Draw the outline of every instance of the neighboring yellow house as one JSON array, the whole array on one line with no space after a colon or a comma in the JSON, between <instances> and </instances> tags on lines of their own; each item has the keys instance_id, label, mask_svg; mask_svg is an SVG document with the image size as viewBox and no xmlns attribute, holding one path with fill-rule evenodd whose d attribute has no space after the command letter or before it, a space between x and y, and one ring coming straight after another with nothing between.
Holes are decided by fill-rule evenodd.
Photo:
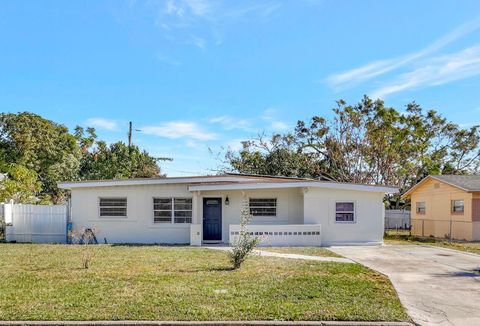
<instances>
[{"instance_id":1,"label":"neighboring yellow house","mask_svg":"<svg viewBox=\"0 0 480 326\"><path fill-rule=\"evenodd\" d=\"M402 198L411 200L411 213L412 235L423 236L432 236L442 238L451 236L453 239L473 241L480 241L480 175L432 175L425 178L410 189L402 196Z\"/></svg>"}]
</instances>

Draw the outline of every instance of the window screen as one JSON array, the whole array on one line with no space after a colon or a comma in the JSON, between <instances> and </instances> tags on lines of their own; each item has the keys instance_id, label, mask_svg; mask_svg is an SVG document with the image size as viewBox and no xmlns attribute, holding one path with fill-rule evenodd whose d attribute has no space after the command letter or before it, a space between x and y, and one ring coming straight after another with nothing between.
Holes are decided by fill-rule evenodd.
<instances>
[{"instance_id":1,"label":"window screen","mask_svg":"<svg viewBox=\"0 0 480 326\"><path fill-rule=\"evenodd\" d=\"M417 202L416 205L416 212L419 214L425 214L426 211L426 207L425 202Z\"/></svg>"},{"instance_id":2,"label":"window screen","mask_svg":"<svg viewBox=\"0 0 480 326\"><path fill-rule=\"evenodd\" d=\"M336 206L335 219L338 222L354 222L355 220L355 215L354 202L336 202Z\"/></svg>"},{"instance_id":3,"label":"window screen","mask_svg":"<svg viewBox=\"0 0 480 326\"><path fill-rule=\"evenodd\" d=\"M276 216L277 214L277 199L275 198L250 198L249 201L250 214L253 216Z\"/></svg>"},{"instance_id":4,"label":"window screen","mask_svg":"<svg viewBox=\"0 0 480 326\"><path fill-rule=\"evenodd\" d=\"M464 211L464 200L452 200L451 204L452 206L452 212L455 213L463 213Z\"/></svg>"},{"instance_id":5,"label":"window screen","mask_svg":"<svg viewBox=\"0 0 480 326\"><path fill-rule=\"evenodd\" d=\"M153 198L154 212L154 223L192 223L192 198Z\"/></svg>"},{"instance_id":6,"label":"window screen","mask_svg":"<svg viewBox=\"0 0 480 326\"><path fill-rule=\"evenodd\" d=\"M99 204L100 212L100 217L127 217L127 198L100 198Z\"/></svg>"}]
</instances>

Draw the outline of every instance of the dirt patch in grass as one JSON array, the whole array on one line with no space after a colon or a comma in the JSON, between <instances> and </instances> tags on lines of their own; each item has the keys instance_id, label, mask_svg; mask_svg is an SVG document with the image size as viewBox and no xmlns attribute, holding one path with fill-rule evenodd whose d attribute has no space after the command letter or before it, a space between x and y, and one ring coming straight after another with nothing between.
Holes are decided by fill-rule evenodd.
<instances>
[{"instance_id":1,"label":"dirt patch in grass","mask_svg":"<svg viewBox=\"0 0 480 326\"><path fill-rule=\"evenodd\" d=\"M238 270L232 272L225 253L201 248L148 246L142 247L100 245L93 247L93 257L90 270L82 269L81 246L0 244L0 320L369 320L406 321L408 317L400 303L391 284L387 278L358 264L327 263L308 261L294 261L285 259L256 256L249 260Z\"/></svg>"}]
</instances>

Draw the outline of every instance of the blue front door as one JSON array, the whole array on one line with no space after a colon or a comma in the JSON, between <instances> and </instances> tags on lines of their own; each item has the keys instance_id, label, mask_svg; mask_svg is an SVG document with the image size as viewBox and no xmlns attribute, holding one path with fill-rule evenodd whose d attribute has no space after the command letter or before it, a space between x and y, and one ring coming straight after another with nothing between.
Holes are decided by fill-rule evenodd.
<instances>
[{"instance_id":1,"label":"blue front door","mask_svg":"<svg viewBox=\"0 0 480 326\"><path fill-rule=\"evenodd\" d=\"M203 198L203 240L210 241L222 241L222 227L221 223L222 217L222 198Z\"/></svg>"}]
</instances>

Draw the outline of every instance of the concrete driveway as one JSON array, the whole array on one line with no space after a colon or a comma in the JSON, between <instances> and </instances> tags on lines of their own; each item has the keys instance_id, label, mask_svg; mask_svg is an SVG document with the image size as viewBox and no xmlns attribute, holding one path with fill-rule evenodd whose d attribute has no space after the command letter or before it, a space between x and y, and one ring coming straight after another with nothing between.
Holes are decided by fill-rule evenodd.
<instances>
[{"instance_id":1,"label":"concrete driveway","mask_svg":"<svg viewBox=\"0 0 480 326\"><path fill-rule=\"evenodd\" d=\"M331 247L331 250L388 276L396 289L401 301L414 321L420 325L480 325L480 272L480 255L471 254L458 251L428 246L406 245L385 245L383 246Z\"/></svg>"}]
</instances>

